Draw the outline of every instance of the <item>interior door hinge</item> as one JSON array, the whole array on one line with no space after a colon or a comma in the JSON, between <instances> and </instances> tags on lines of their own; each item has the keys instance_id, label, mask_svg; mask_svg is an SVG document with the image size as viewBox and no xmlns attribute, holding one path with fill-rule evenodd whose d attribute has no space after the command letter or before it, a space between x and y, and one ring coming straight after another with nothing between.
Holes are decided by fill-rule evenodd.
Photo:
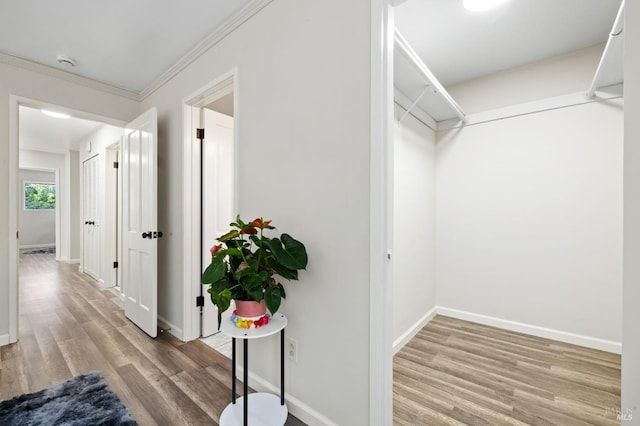
<instances>
[{"instance_id":1,"label":"interior door hinge","mask_svg":"<svg viewBox=\"0 0 640 426\"><path fill-rule=\"evenodd\" d=\"M117 161L113 163L113 167L116 169L119 168L119 164Z\"/></svg>"},{"instance_id":2,"label":"interior door hinge","mask_svg":"<svg viewBox=\"0 0 640 426\"><path fill-rule=\"evenodd\" d=\"M203 140L205 136L204 135L204 128L197 128L196 131L196 138L202 140Z\"/></svg>"},{"instance_id":3,"label":"interior door hinge","mask_svg":"<svg viewBox=\"0 0 640 426\"><path fill-rule=\"evenodd\" d=\"M118 263L119 262L115 261L113 263L113 268L118 268Z\"/></svg>"},{"instance_id":4,"label":"interior door hinge","mask_svg":"<svg viewBox=\"0 0 640 426\"><path fill-rule=\"evenodd\" d=\"M203 307L204 305L204 296L197 296L196 299L196 306L199 307Z\"/></svg>"}]
</instances>

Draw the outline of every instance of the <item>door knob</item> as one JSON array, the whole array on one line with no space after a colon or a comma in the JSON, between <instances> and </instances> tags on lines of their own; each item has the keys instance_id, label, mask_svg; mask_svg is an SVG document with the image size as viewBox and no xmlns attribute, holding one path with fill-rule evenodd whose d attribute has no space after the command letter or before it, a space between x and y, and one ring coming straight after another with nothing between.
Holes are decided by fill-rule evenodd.
<instances>
[{"instance_id":1,"label":"door knob","mask_svg":"<svg viewBox=\"0 0 640 426\"><path fill-rule=\"evenodd\" d=\"M152 236L152 233L150 232L143 232L141 236L142 236L143 240L145 238L150 238L151 240Z\"/></svg>"}]
</instances>

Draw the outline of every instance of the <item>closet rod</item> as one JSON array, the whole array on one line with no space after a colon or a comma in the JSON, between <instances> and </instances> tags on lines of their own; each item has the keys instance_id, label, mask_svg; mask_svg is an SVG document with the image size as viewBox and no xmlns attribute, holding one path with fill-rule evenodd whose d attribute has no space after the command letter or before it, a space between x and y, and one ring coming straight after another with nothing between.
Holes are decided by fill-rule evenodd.
<instances>
[{"instance_id":1,"label":"closet rod","mask_svg":"<svg viewBox=\"0 0 640 426\"><path fill-rule=\"evenodd\" d=\"M620 7L607 42L590 87L587 93L587 98L593 98L600 82L601 75L613 46L618 41L618 37L622 34L623 30L624 12L625 1L622 0Z\"/></svg>"},{"instance_id":2,"label":"closet rod","mask_svg":"<svg viewBox=\"0 0 640 426\"><path fill-rule=\"evenodd\" d=\"M462 122L466 121L466 116L460 107L431 72L418 55L399 32L396 27L394 34L395 44L410 61L433 88L435 93L439 94L446 103L448 104Z\"/></svg>"}]
</instances>

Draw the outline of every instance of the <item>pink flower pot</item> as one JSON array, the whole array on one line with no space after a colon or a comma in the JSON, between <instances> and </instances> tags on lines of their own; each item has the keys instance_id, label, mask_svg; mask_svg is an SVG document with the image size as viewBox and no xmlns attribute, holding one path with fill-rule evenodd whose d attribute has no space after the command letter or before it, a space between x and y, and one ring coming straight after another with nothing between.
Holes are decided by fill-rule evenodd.
<instances>
[{"instance_id":1,"label":"pink flower pot","mask_svg":"<svg viewBox=\"0 0 640 426\"><path fill-rule=\"evenodd\" d=\"M250 318L259 317L263 316L266 312L266 304L264 298L261 302L249 301L235 300L236 312L239 317L246 318Z\"/></svg>"}]
</instances>

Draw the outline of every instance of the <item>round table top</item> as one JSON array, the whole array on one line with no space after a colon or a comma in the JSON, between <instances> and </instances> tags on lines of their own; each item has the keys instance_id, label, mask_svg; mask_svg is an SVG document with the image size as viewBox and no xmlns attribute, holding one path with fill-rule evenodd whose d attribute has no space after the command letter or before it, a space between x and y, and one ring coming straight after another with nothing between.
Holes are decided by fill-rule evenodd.
<instances>
[{"instance_id":1,"label":"round table top","mask_svg":"<svg viewBox=\"0 0 640 426\"><path fill-rule=\"evenodd\" d=\"M230 318L223 318L220 329L227 337L246 339L254 339L264 337L278 333L285 328L288 322L287 318L284 314L276 313L270 319L269 324L256 328L239 328L232 322Z\"/></svg>"}]
</instances>

